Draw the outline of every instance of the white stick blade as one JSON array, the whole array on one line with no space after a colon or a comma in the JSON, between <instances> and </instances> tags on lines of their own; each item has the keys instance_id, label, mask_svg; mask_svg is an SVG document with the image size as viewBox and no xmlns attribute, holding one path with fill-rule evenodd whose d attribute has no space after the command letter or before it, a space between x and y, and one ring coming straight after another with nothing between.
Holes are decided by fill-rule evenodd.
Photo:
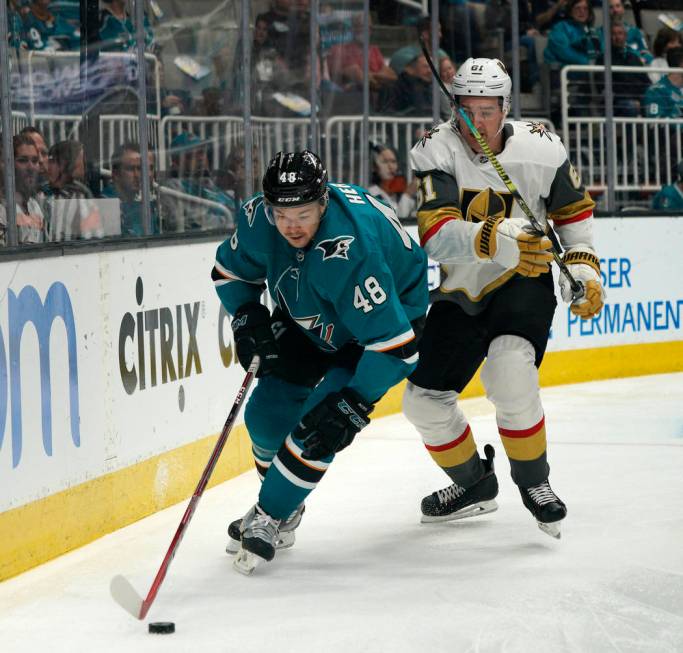
<instances>
[{"instance_id":1,"label":"white stick blade","mask_svg":"<svg viewBox=\"0 0 683 653\"><path fill-rule=\"evenodd\" d=\"M110 591L113 598L119 605L136 619L140 619L140 614L143 602L143 600L125 577L121 575L115 575L110 582Z\"/></svg>"}]
</instances>

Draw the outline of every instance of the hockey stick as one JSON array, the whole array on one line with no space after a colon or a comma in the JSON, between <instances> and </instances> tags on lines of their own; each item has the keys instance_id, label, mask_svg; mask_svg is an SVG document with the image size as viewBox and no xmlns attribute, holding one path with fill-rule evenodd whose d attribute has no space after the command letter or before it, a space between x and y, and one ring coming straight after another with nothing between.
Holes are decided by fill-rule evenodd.
<instances>
[{"instance_id":1,"label":"hockey stick","mask_svg":"<svg viewBox=\"0 0 683 653\"><path fill-rule=\"evenodd\" d=\"M549 224L546 229L542 226L533 213L485 140L478 131L465 111L455 101L438 74L430 54L422 38L420 38L420 43L423 53L432 72L441 89L448 98L451 105L455 107L494 168L500 178L530 221L533 228L538 234L548 236L553 246L550 251L560 271L568 280L572 292L573 300L581 299L585 293L584 285L575 279L560 256L562 249L556 234Z\"/></svg>"},{"instance_id":2,"label":"hockey stick","mask_svg":"<svg viewBox=\"0 0 683 653\"><path fill-rule=\"evenodd\" d=\"M137 619L143 620L155 599L172 561L182 540L186 530L218 460L233 426L244 398L248 391L260 365L260 359L256 354L252 360L214 449L172 540L160 567L144 601L127 579L121 575L117 575L112 578L110 585L110 592L115 601L125 610Z\"/></svg>"}]
</instances>

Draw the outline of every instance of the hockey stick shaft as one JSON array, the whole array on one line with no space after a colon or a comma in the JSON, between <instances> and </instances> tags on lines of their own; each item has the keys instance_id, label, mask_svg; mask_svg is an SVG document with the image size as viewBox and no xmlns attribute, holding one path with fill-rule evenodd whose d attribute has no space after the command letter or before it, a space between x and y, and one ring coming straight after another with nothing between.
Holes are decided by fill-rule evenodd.
<instances>
[{"instance_id":1,"label":"hockey stick shaft","mask_svg":"<svg viewBox=\"0 0 683 653\"><path fill-rule=\"evenodd\" d=\"M157 595L179 546L217 463L240 410L243 401L257 373L260 363L260 357L254 356L215 446L198 484L191 498L164 558L145 599L137 602L135 592L126 579L120 576L115 577L116 584L112 580L112 593L117 601L128 611L142 621L147 614ZM114 591L115 585L123 589L124 600L120 602ZM139 605L139 610L134 609Z\"/></svg>"},{"instance_id":2,"label":"hockey stick shaft","mask_svg":"<svg viewBox=\"0 0 683 653\"><path fill-rule=\"evenodd\" d=\"M438 74L429 52L422 38L420 38L421 48L434 77L452 105L456 106L458 112L486 156L503 182L531 223L534 229L539 233L549 237L553 246L550 251L561 273L565 275L570 286L574 300L582 298L585 293L584 286L575 279L560 256L562 249L554 230L548 224L547 229L543 227L521 195L519 191L502 166L486 141L481 135L463 108L456 105L453 98Z\"/></svg>"}]
</instances>

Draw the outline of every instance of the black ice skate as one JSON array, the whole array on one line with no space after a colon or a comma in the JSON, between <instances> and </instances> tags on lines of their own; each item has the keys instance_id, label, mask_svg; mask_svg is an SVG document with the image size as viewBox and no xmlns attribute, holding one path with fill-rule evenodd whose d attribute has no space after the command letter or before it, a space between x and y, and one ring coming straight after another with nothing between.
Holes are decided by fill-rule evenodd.
<instances>
[{"instance_id":1,"label":"black ice skate","mask_svg":"<svg viewBox=\"0 0 683 653\"><path fill-rule=\"evenodd\" d=\"M557 539L561 538L560 525L561 520L565 518L567 511L566 506L553 491L550 486L548 480L539 484L528 488L519 488L523 503L536 519L539 528L548 535Z\"/></svg>"},{"instance_id":2,"label":"black ice skate","mask_svg":"<svg viewBox=\"0 0 683 653\"><path fill-rule=\"evenodd\" d=\"M305 505L301 504L292 514L289 518L281 523L279 529L279 536L274 549L279 550L289 548L295 544L295 531L302 519L302 516L305 510ZM237 553L241 544L241 532L242 518L235 520L229 524L228 529L229 538L226 547L226 552L232 555Z\"/></svg>"},{"instance_id":3,"label":"black ice skate","mask_svg":"<svg viewBox=\"0 0 683 653\"><path fill-rule=\"evenodd\" d=\"M233 565L236 570L246 575L250 575L258 565L265 561L271 561L275 554L275 546L279 537L280 520L274 518L264 511L259 504L255 504L243 518L241 528L242 532L241 539L241 546L237 553Z\"/></svg>"},{"instance_id":4,"label":"black ice skate","mask_svg":"<svg viewBox=\"0 0 683 653\"><path fill-rule=\"evenodd\" d=\"M495 454L494 448L488 444L484 448L485 458L483 462L485 472L481 479L473 486L469 488L464 488L455 483L424 498L421 504L422 515L421 522L423 523L453 520L480 515L495 511L498 507L495 498L498 493L498 484L494 469L493 461Z\"/></svg>"}]
</instances>

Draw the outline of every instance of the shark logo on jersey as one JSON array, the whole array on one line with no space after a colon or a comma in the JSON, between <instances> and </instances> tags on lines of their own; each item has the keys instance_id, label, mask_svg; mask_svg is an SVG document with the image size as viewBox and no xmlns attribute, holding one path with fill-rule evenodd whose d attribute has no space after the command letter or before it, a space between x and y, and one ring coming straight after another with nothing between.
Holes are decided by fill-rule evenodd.
<instances>
[{"instance_id":1,"label":"shark logo on jersey","mask_svg":"<svg viewBox=\"0 0 683 653\"><path fill-rule=\"evenodd\" d=\"M244 204L243 209L247 218L248 224L251 227L254 223L256 203L262 198L258 197L255 197L250 200Z\"/></svg>"},{"instance_id":2,"label":"shark logo on jersey","mask_svg":"<svg viewBox=\"0 0 683 653\"><path fill-rule=\"evenodd\" d=\"M541 139L545 136L552 142L552 138L548 129L544 124L534 121L530 121L526 125L529 129L531 134L538 134Z\"/></svg>"},{"instance_id":3,"label":"shark logo on jersey","mask_svg":"<svg viewBox=\"0 0 683 653\"><path fill-rule=\"evenodd\" d=\"M334 258L340 258L348 261L348 255L350 244L356 239L352 236L345 235L332 239L322 241L314 248L323 251L323 256L322 260L325 261Z\"/></svg>"},{"instance_id":4,"label":"shark logo on jersey","mask_svg":"<svg viewBox=\"0 0 683 653\"><path fill-rule=\"evenodd\" d=\"M317 343L320 348L327 351L335 351L336 347L331 342L332 335L334 330L334 323L326 325L320 321L321 315L319 314L300 317L295 316L290 309L281 290L278 287L277 296L277 302L281 309L286 312L297 325L303 329L311 333L321 341Z\"/></svg>"}]
</instances>

